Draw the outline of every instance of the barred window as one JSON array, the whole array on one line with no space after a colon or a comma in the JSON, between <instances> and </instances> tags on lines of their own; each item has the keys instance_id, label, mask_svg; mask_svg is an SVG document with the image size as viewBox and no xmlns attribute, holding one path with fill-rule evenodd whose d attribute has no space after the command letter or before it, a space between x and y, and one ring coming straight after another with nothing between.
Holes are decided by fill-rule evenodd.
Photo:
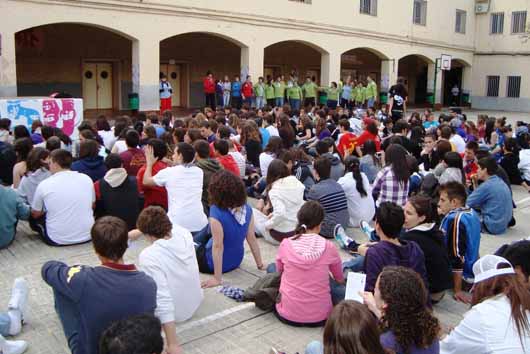
<instances>
[{"instance_id":1,"label":"barred window","mask_svg":"<svg viewBox=\"0 0 530 354\"><path fill-rule=\"evenodd\" d=\"M490 97L498 97L499 95L499 90L500 76L487 76L487 96Z\"/></svg>"},{"instance_id":2,"label":"barred window","mask_svg":"<svg viewBox=\"0 0 530 354\"><path fill-rule=\"evenodd\" d=\"M521 33L525 32L526 28L527 12L525 11L515 11L513 12L512 13L512 21L511 32L515 34L517 33Z\"/></svg>"},{"instance_id":3,"label":"barred window","mask_svg":"<svg viewBox=\"0 0 530 354\"><path fill-rule=\"evenodd\" d=\"M521 80L521 76L508 76L507 81L507 97L515 98L519 98L520 96Z\"/></svg>"},{"instance_id":4,"label":"barred window","mask_svg":"<svg viewBox=\"0 0 530 354\"><path fill-rule=\"evenodd\" d=\"M427 8L427 1L423 0L414 0L413 7L413 23L415 24L422 25L426 26Z\"/></svg>"},{"instance_id":5,"label":"barred window","mask_svg":"<svg viewBox=\"0 0 530 354\"><path fill-rule=\"evenodd\" d=\"M504 25L504 15L503 11L498 13L493 13L491 14L490 33L493 34L501 34L503 33Z\"/></svg>"},{"instance_id":6,"label":"barred window","mask_svg":"<svg viewBox=\"0 0 530 354\"><path fill-rule=\"evenodd\" d=\"M456 10L456 15L455 32L465 34L466 30L466 26L467 12L463 10Z\"/></svg>"},{"instance_id":7,"label":"barred window","mask_svg":"<svg viewBox=\"0 0 530 354\"><path fill-rule=\"evenodd\" d=\"M364 14L368 14L373 16L377 16L377 0L360 0L360 13Z\"/></svg>"}]
</instances>

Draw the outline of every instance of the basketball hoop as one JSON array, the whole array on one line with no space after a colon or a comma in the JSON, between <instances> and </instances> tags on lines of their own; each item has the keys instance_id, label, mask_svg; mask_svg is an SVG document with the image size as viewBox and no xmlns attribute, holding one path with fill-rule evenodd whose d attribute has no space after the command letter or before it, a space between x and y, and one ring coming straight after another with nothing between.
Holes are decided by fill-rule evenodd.
<instances>
[{"instance_id":1,"label":"basketball hoop","mask_svg":"<svg viewBox=\"0 0 530 354\"><path fill-rule=\"evenodd\" d=\"M451 70L451 68L452 56L450 55L442 54L441 57L441 70L445 70L447 71Z\"/></svg>"}]
</instances>

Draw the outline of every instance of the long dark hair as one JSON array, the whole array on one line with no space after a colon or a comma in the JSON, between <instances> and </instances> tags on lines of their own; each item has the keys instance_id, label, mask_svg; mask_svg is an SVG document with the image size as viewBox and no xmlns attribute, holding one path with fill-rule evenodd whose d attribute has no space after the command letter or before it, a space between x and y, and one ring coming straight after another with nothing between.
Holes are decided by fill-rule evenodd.
<instances>
[{"instance_id":1,"label":"long dark hair","mask_svg":"<svg viewBox=\"0 0 530 354\"><path fill-rule=\"evenodd\" d=\"M472 304L473 306L483 301L502 293L509 299L511 306L511 316L516 326L521 342L524 336L530 336L530 324L526 315L530 310L530 294L525 286L517 279L517 275L513 274L497 275L492 278L476 283L472 293ZM501 263L496 268L505 268L511 266L507 263Z\"/></svg>"},{"instance_id":2,"label":"long dark hair","mask_svg":"<svg viewBox=\"0 0 530 354\"><path fill-rule=\"evenodd\" d=\"M279 159L274 159L270 164L267 170L266 182L267 184L267 190L270 190L274 182L282 178L290 176L291 174L288 167L286 163Z\"/></svg>"},{"instance_id":3,"label":"long dark hair","mask_svg":"<svg viewBox=\"0 0 530 354\"><path fill-rule=\"evenodd\" d=\"M362 147L362 151L364 155L370 155L372 158L373 162L375 166L379 166L382 164L381 163L377 156L376 157L377 148L374 140L366 140L363 145Z\"/></svg>"},{"instance_id":4,"label":"long dark hair","mask_svg":"<svg viewBox=\"0 0 530 354\"><path fill-rule=\"evenodd\" d=\"M461 155L456 152L448 152L444 154L443 160L448 168L457 168L460 170L462 178L462 182L465 186L466 182L466 177L465 172L463 168L463 161Z\"/></svg>"},{"instance_id":5,"label":"long dark hair","mask_svg":"<svg viewBox=\"0 0 530 354\"><path fill-rule=\"evenodd\" d=\"M440 324L438 320L427 307L428 292L420 275L412 269L399 266L389 266L384 268L379 277L378 285L381 297L387 306L383 313L380 323L381 328L383 332L390 331L394 334L399 345L405 353L409 353L411 346L415 345L418 348L428 348L438 337L440 330Z\"/></svg>"},{"instance_id":6,"label":"long dark hair","mask_svg":"<svg viewBox=\"0 0 530 354\"><path fill-rule=\"evenodd\" d=\"M407 184L410 176L410 171L406 159L407 153L406 149L402 146L398 144L392 144L387 147L385 153L385 157L387 165L390 165L393 172L397 179L400 184Z\"/></svg>"},{"instance_id":7,"label":"long dark hair","mask_svg":"<svg viewBox=\"0 0 530 354\"><path fill-rule=\"evenodd\" d=\"M356 183L356 188L359 193L362 197L366 197L367 193L364 187L363 181L360 169L360 162L358 158L350 155L346 158L344 163L346 171L351 172L354 179Z\"/></svg>"},{"instance_id":8,"label":"long dark hair","mask_svg":"<svg viewBox=\"0 0 530 354\"><path fill-rule=\"evenodd\" d=\"M283 148L283 143L282 139L278 136L272 136L265 147L264 152L268 152L272 154L277 158L281 155L284 149Z\"/></svg>"},{"instance_id":9,"label":"long dark hair","mask_svg":"<svg viewBox=\"0 0 530 354\"><path fill-rule=\"evenodd\" d=\"M325 213L323 208L318 201L306 201L297 213L297 217L298 223L295 231L296 235L293 239L299 238L301 234L305 233L309 229L315 228L323 222Z\"/></svg>"},{"instance_id":10,"label":"long dark hair","mask_svg":"<svg viewBox=\"0 0 530 354\"><path fill-rule=\"evenodd\" d=\"M380 332L377 326L377 322L375 318L365 305L355 301L346 300L335 306L326 323L324 330L323 338L324 354L386 354L379 340Z\"/></svg>"},{"instance_id":11,"label":"long dark hair","mask_svg":"<svg viewBox=\"0 0 530 354\"><path fill-rule=\"evenodd\" d=\"M490 144L491 142L491 136L493 132L495 129L495 125L496 119L492 117L491 117L487 119L485 125L485 135L484 139L486 143Z\"/></svg>"}]
</instances>

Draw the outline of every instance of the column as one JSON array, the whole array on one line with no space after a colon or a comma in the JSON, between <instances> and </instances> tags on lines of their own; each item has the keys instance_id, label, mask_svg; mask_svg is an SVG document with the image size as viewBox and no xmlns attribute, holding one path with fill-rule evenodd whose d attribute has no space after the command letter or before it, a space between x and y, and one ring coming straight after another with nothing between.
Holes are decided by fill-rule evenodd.
<instances>
[{"instance_id":1,"label":"column","mask_svg":"<svg viewBox=\"0 0 530 354\"><path fill-rule=\"evenodd\" d=\"M382 97L386 97L386 100L381 99L381 103L387 103L388 99L387 95L390 88L396 83L397 79L397 74L398 70L397 65L397 61L394 59L383 59L381 62L381 73L380 92Z\"/></svg>"},{"instance_id":2,"label":"column","mask_svg":"<svg viewBox=\"0 0 530 354\"><path fill-rule=\"evenodd\" d=\"M472 67L467 65L462 68L462 74L461 101L462 99L461 105L470 105L471 103L472 89Z\"/></svg>"},{"instance_id":3,"label":"column","mask_svg":"<svg viewBox=\"0 0 530 354\"><path fill-rule=\"evenodd\" d=\"M432 97L432 95L435 95L434 103L431 97L429 102L433 104L436 110L440 107L443 99L442 80L443 82L442 75L442 70L438 67L437 75L435 78L436 66L438 63L429 63L428 66L427 91L427 96Z\"/></svg>"},{"instance_id":4,"label":"column","mask_svg":"<svg viewBox=\"0 0 530 354\"><path fill-rule=\"evenodd\" d=\"M139 94L139 111L158 111L160 106L159 95L160 49L158 40L146 39L133 40L132 49L132 71L133 91Z\"/></svg>"},{"instance_id":5,"label":"column","mask_svg":"<svg viewBox=\"0 0 530 354\"><path fill-rule=\"evenodd\" d=\"M321 83L319 83L323 86L329 86L331 82L338 82L340 78L341 62L341 53L335 53L322 53L321 60Z\"/></svg>"},{"instance_id":6,"label":"column","mask_svg":"<svg viewBox=\"0 0 530 354\"><path fill-rule=\"evenodd\" d=\"M0 42L1 49L0 56L0 97L16 97L17 93L16 59L15 37L14 33L1 32Z\"/></svg>"},{"instance_id":7,"label":"column","mask_svg":"<svg viewBox=\"0 0 530 354\"><path fill-rule=\"evenodd\" d=\"M264 68L264 48L259 45L255 44L250 47L245 47L241 48L241 80L244 81L246 76L249 75L252 77L252 82L257 82L259 77L263 76Z\"/></svg>"}]
</instances>

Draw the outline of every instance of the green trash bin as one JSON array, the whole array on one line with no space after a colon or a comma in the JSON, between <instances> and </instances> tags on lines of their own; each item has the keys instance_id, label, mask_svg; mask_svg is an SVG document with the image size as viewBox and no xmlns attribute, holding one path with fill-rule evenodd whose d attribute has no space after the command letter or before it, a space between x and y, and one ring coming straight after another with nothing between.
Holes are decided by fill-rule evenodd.
<instances>
[{"instance_id":1,"label":"green trash bin","mask_svg":"<svg viewBox=\"0 0 530 354\"><path fill-rule=\"evenodd\" d=\"M388 93L386 92L380 92L380 104L387 104L388 100Z\"/></svg>"},{"instance_id":2,"label":"green trash bin","mask_svg":"<svg viewBox=\"0 0 530 354\"><path fill-rule=\"evenodd\" d=\"M432 93L427 93L426 98L426 102L432 105L434 104L434 94Z\"/></svg>"},{"instance_id":3,"label":"green trash bin","mask_svg":"<svg viewBox=\"0 0 530 354\"><path fill-rule=\"evenodd\" d=\"M136 93L131 93L129 94L128 95L129 105L129 109L134 110L138 110L139 108L139 95Z\"/></svg>"},{"instance_id":4,"label":"green trash bin","mask_svg":"<svg viewBox=\"0 0 530 354\"><path fill-rule=\"evenodd\" d=\"M463 93L462 96L462 104L466 105L470 103L470 94L468 93Z\"/></svg>"}]
</instances>

